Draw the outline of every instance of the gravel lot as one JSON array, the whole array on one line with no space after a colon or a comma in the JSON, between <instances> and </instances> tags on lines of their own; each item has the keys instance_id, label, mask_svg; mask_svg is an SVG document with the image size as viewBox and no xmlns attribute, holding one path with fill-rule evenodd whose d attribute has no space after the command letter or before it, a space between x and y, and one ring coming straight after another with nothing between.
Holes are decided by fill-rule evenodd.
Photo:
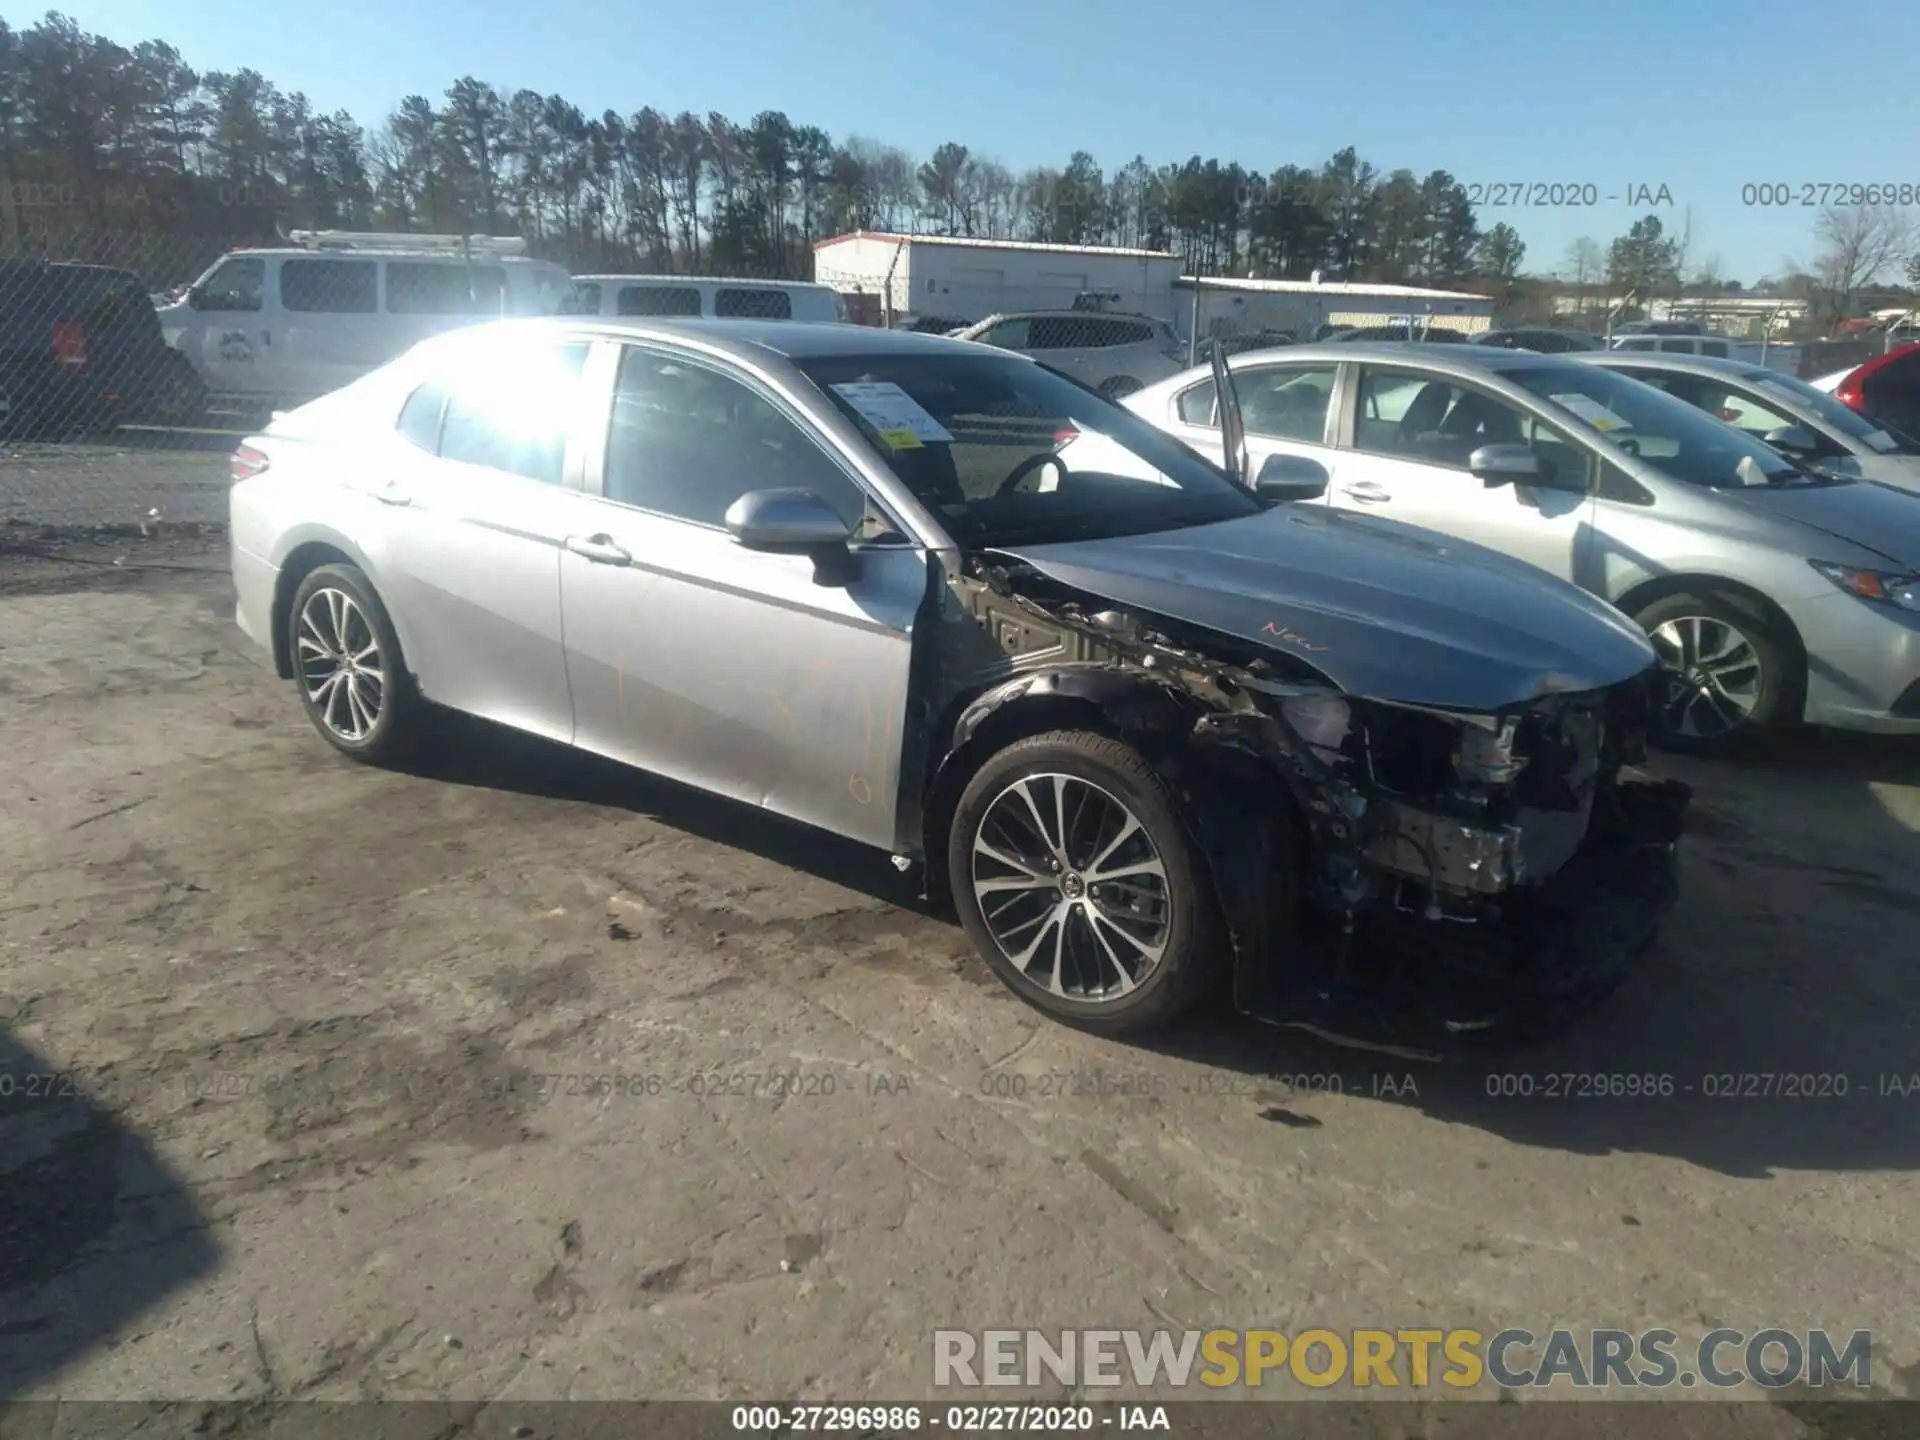
<instances>
[{"instance_id":1,"label":"gravel lot","mask_svg":"<svg viewBox=\"0 0 1920 1440\"><path fill-rule=\"evenodd\" d=\"M1456 1326L1874 1329L1877 1387L1919 1392L1920 1099L1880 1093L1920 1070L1914 978L1920 877L1920 749L1817 738L1748 768L1665 765L1699 787L1683 906L1642 975L1567 1041L1527 1054L1437 1068L1384 1061L1215 1016L1148 1050L1098 1041L1052 1026L1001 993L948 921L916 911L883 858L540 743L457 722L417 773L382 773L336 759L233 627L218 537L15 545L0 539L0 1071L52 1078L0 1102L0 1395L75 1399L817 1397L926 1396L935 1327ZM105 489L189 510L218 492L217 456L27 461L7 454L0 495L135 470ZM1705 1077L1735 1071L1847 1076L1846 1099L1707 1099ZM1671 1075L1671 1099L1549 1099L1551 1074ZM1791 1405L1752 1409L1746 1434L1796 1434ZM1095 1077L1146 1077L1144 1095L1101 1094ZM1488 1094L1516 1073L1535 1083L1532 1099Z\"/></svg>"},{"instance_id":2,"label":"gravel lot","mask_svg":"<svg viewBox=\"0 0 1920 1440\"><path fill-rule=\"evenodd\" d=\"M133 526L145 523L225 524L227 517L227 457L240 435L128 429L106 440L75 444L0 442L0 523L66 527Z\"/></svg>"}]
</instances>

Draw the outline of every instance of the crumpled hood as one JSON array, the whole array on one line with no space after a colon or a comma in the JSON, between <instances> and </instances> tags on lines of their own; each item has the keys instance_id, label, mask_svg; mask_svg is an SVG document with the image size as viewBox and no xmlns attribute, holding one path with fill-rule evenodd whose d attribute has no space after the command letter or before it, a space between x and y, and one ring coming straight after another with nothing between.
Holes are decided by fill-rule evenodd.
<instances>
[{"instance_id":1,"label":"crumpled hood","mask_svg":"<svg viewBox=\"0 0 1920 1440\"><path fill-rule=\"evenodd\" d=\"M1352 515L1322 507L1280 506L1262 514L1200 527L1110 539L1002 549L1057 581L1103 599L1253 642L1313 666L1347 693L1389 701L1486 712L1557 692L1592 690L1629 679L1654 664L1655 654L1640 629L1613 608L1564 581L1490 550L1378 517Z\"/></svg>"},{"instance_id":2,"label":"crumpled hood","mask_svg":"<svg viewBox=\"0 0 1920 1440\"><path fill-rule=\"evenodd\" d=\"M1920 570L1920 496L1882 483L1857 482L1833 484L1731 489L1715 492L1731 503L1762 514L1789 519L1881 555L1903 567Z\"/></svg>"}]
</instances>

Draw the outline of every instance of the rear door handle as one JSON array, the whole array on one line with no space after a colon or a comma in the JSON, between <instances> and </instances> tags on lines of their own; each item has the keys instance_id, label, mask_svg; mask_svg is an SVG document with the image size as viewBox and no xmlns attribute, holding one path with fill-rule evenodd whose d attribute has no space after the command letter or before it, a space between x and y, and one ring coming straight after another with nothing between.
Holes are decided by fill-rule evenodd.
<instances>
[{"instance_id":1,"label":"rear door handle","mask_svg":"<svg viewBox=\"0 0 1920 1440\"><path fill-rule=\"evenodd\" d=\"M1342 493L1349 498L1364 504L1374 504L1390 502L1392 494L1374 482L1353 482L1344 487Z\"/></svg>"},{"instance_id":2,"label":"rear door handle","mask_svg":"<svg viewBox=\"0 0 1920 1440\"><path fill-rule=\"evenodd\" d=\"M397 506L410 505L412 496L404 490L398 481L389 481L374 493L376 498L385 504Z\"/></svg>"},{"instance_id":3,"label":"rear door handle","mask_svg":"<svg viewBox=\"0 0 1920 1440\"><path fill-rule=\"evenodd\" d=\"M589 537L567 536L564 543L568 551L595 563L623 566L631 564L632 554L615 543L608 535L600 534Z\"/></svg>"}]
</instances>

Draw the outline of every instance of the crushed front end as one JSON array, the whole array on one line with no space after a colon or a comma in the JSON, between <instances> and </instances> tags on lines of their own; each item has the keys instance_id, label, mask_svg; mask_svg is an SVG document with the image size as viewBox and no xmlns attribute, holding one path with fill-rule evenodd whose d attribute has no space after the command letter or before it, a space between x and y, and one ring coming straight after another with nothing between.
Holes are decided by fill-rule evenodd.
<instances>
[{"instance_id":1,"label":"crushed front end","mask_svg":"<svg viewBox=\"0 0 1920 1440\"><path fill-rule=\"evenodd\" d=\"M1475 714L1366 700L1311 686L1242 676L1244 704L1201 721L1198 738L1239 747L1253 745L1284 780L1301 813L1298 950L1288 957L1241 955L1234 993L1242 1009L1270 1021L1301 1024L1345 1040L1423 1047L1460 1033L1490 1031L1521 1037L1550 1033L1614 990L1677 899L1677 845L1691 791L1679 782L1632 778L1628 769L1645 759L1648 718L1659 693L1656 669L1599 691L1551 694L1498 712Z\"/></svg>"}]
</instances>

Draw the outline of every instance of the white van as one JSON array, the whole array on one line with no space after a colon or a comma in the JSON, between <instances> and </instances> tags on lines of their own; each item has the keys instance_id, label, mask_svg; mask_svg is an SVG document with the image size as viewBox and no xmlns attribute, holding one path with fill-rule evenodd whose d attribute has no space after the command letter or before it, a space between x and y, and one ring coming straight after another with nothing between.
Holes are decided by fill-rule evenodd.
<instances>
[{"instance_id":1,"label":"white van","mask_svg":"<svg viewBox=\"0 0 1920 1440\"><path fill-rule=\"evenodd\" d=\"M561 305L562 312L575 315L686 317L790 320L829 323L850 321L844 298L830 286L814 282L663 275L586 275L573 278L571 293Z\"/></svg>"},{"instance_id":2,"label":"white van","mask_svg":"<svg viewBox=\"0 0 1920 1440\"><path fill-rule=\"evenodd\" d=\"M1701 334L1687 335L1642 333L1614 337L1610 347L1613 351L1670 353L1727 359L1796 374L1799 355L1797 346L1777 343L1764 346L1758 341L1732 339L1726 336Z\"/></svg>"},{"instance_id":3,"label":"white van","mask_svg":"<svg viewBox=\"0 0 1920 1440\"><path fill-rule=\"evenodd\" d=\"M185 354L213 392L280 403L312 398L355 380L437 332L498 316L552 314L566 297L570 276L557 264L524 258L525 241L511 238L294 231L295 248L235 250L220 259L177 301L158 308L167 343Z\"/></svg>"}]
</instances>

